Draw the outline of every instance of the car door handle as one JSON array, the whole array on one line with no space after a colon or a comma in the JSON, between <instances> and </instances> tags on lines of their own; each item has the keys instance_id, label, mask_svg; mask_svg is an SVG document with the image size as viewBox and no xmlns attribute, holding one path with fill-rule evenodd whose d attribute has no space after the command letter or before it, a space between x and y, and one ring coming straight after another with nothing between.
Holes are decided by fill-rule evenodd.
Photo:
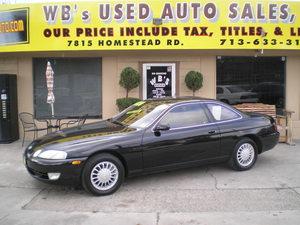
<instances>
[{"instance_id":1,"label":"car door handle","mask_svg":"<svg viewBox=\"0 0 300 225\"><path fill-rule=\"evenodd\" d=\"M216 130L212 130L207 133L211 134L215 134L216 132Z\"/></svg>"}]
</instances>

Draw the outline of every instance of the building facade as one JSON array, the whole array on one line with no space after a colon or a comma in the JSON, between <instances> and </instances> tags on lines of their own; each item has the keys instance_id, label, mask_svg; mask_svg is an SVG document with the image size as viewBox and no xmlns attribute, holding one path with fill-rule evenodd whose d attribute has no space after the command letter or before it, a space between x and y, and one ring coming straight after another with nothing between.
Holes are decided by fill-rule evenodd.
<instances>
[{"instance_id":1,"label":"building facade","mask_svg":"<svg viewBox=\"0 0 300 225\"><path fill-rule=\"evenodd\" d=\"M80 2L0 6L1 19L0 24L0 74L17 74L18 84L18 112L32 112L36 118L70 118L88 114L90 119L101 118L105 119L117 113L116 99L125 97L125 90L119 84L120 74L124 68L131 67L140 73L141 81L139 87L129 92L129 96L143 99L170 96L190 96L193 92L186 87L185 76L190 71L200 71L203 76L203 87L196 92L196 96L215 98L233 105L241 103L254 102L276 105L277 114L283 114L285 109L292 111L293 131L294 138L300 138L300 21L299 17L300 3L294 2L264 1L264 3L257 1L232 3L231 1L170 1L166 2L156 1L142 2L135 1L118 3ZM47 101L48 95L46 72L48 61L53 72L54 113Z\"/></svg>"}]
</instances>

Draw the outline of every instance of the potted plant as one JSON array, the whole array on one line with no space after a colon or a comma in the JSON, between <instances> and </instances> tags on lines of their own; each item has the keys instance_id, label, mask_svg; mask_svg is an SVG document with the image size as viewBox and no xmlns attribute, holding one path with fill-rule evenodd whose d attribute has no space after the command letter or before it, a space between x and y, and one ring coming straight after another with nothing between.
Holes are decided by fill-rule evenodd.
<instances>
[{"instance_id":1,"label":"potted plant","mask_svg":"<svg viewBox=\"0 0 300 225\"><path fill-rule=\"evenodd\" d=\"M131 105L141 100L137 98L128 97L131 90L139 86L140 82L140 76L138 72L132 68L131 67L127 67L122 70L119 82L120 86L122 86L126 91L126 97L124 98L120 98L116 100L116 103L118 107L119 111L121 111L125 109Z\"/></svg>"},{"instance_id":2,"label":"potted plant","mask_svg":"<svg viewBox=\"0 0 300 225\"><path fill-rule=\"evenodd\" d=\"M203 76L200 72L194 71L190 71L186 74L185 81L187 88L193 91L193 96L195 96L195 91L199 90L203 85Z\"/></svg>"}]
</instances>

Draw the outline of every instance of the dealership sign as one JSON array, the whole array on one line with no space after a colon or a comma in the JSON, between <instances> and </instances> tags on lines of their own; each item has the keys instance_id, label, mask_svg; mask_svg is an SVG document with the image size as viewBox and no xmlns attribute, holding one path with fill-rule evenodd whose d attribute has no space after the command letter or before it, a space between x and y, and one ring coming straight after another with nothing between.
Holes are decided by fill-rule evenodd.
<instances>
[{"instance_id":1,"label":"dealership sign","mask_svg":"<svg viewBox=\"0 0 300 225\"><path fill-rule=\"evenodd\" d=\"M210 1L206 0L184 1L179 0L161 1L99 1L51 3L0 5L0 52L29 51L89 50L124 50L147 49L300 49L300 2L292 1L232 1L228 0Z\"/></svg>"},{"instance_id":2,"label":"dealership sign","mask_svg":"<svg viewBox=\"0 0 300 225\"><path fill-rule=\"evenodd\" d=\"M147 64L143 64L143 99L156 98L160 98L170 96L175 96L175 78L176 74L175 67L176 67L175 63L166 63L162 64L158 63L145 63Z\"/></svg>"}]
</instances>

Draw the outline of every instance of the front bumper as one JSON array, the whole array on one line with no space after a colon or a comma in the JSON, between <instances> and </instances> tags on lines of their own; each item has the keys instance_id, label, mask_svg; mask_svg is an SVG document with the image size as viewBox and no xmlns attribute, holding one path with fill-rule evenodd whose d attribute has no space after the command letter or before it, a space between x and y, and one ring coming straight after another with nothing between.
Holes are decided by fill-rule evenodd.
<instances>
[{"instance_id":1,"label":"front bumper","mask_svg":"<svg viewBox=\"0 0 300 225\"><path fill-rule=\"evenodd\" d=\"M41 181L52 183L63 184L80 184L81 173L87 158L80 158L61 160L49 160L33 158L27 157L25 153L24 158L24 163L30 175L37 179ZM60 173L59 179L55 180L50 180L47 173ZM75 161L81 161L80 165L73 165L72 162Z\"/></svg>"}]
</instances>

